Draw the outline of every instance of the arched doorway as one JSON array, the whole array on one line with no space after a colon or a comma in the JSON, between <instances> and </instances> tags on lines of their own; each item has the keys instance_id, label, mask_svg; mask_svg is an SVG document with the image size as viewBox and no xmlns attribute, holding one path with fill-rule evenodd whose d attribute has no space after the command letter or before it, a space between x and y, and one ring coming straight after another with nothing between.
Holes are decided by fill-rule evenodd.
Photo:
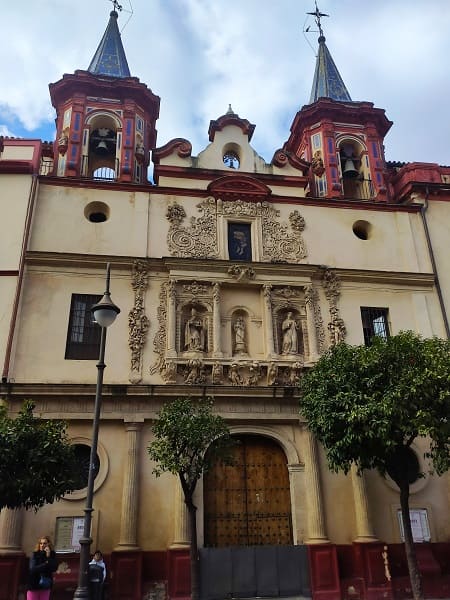
<instances>
[{"instance_id":1,"label":"arched doorway","mask_svg":"<svg viewBox=\"0 0 450 600\"><path fill-rule=\"evenodd\" d=\"M286 545L293 544L289 477L286 457L280 446L272 440L262 436L252 435L235 436L238 442L234 449L234 464L230 466L219 463L204 476L204 546L221 548L233 546Z\"/></svg>"}]
</instances>

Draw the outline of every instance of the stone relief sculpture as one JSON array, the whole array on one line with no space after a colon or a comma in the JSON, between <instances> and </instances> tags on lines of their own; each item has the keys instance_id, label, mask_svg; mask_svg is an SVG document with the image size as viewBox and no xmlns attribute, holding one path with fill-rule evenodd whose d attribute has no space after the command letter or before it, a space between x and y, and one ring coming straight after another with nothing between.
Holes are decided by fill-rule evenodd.
<instances>
[{"instance_id":1,"label":"stone relief sculpture","mask_svg":"<svg viewBox=\"0 0 450 600\"><path fill-rule=\"evenodd\" d=\"M177 371L177 364L173 361L165 361L164 365L161 371L161 375L163 379L166 383L176 383Z\"/></svg>"},{"instance_id":2,"label":"stone relief sculpture","mask_svg":"<svg viewBox=\"0 0 450 600\"><path fill-rule=\"evenodd\" d=\"M135 261L133 264L131 286L134 292L134 306L129 312L128 316L129 336L128 344L131 351L131 357L130 374L129 379L131 383L139 383L142 379L142 351L145 345L148 331L150 324L148 317L145 315L144 304L144 296L148 286L148 269L145 261Z\"/></svg>"},{"instance_id":3,"label":"stone relief sculpture","mask_svg":"<svg viewBox=\"0 0 450 600\"><path fill-rule=\"evenodd\" d=\"M185 325L184 349L189 351L204 352L206 348L206 323L202 316L198 314L197 310L194 306L191 310L191 314Z\"/></svg>"},{"instance_id":4,"label":"stone relief sculpture","mask_svg":"<svg viewBox=\"0 0 450 600\"><path fill-rule=\"evenodd\" d=\"M244 267L240 265L233 265L227 269L228 275L230 275L238 281L245 279L251 280L255 279L256 275L255 271L250 267Z\"/></svg>"},{"instance_id":5,"label":"stone relief sculpture","mask_svg":"<svg viewBox=\"0 0 450 600\"><path fill-rule=\"evenodd\" d=\"M170 223L167 239L170 256L181 257L214 258L219 256L218 237L218 227L219 217L247 216L258 221L262 236L262 252L261 261L266 262L278 261L298 263L307 256L306 247L301 233L305 227L305 220L297 210L292 212L289 217L289 224L278 222L280 211L274 208L272 204L266 201L262 202L246 202L241 200L229 201L218 200L216 205L214 198L207 198L197 205L201 217L191 217L190 226L182 225L187 213L181 205L174 203L168 207L166 217Z\"/></svg>"},{"instance_id":6,"label":"stone relief sculpture","mask_svg":"<svg viewBox=\"0 0 450 600\"><path fill-rule=\"evenodd\" d=\"M165 353L167 332L166 328L167 318L167 297L173 285L168 282L164 282L161 286L159 297L159 305L157 311L157 316L159 327L157 332L153 341L154 350L158 355L158 359L150 368L150 374L154 374L163 370L165 361L164 358Z\"/></svg>"},{"instance_id":7,"label":"stone relief sculpture","mask_svg":"<svg viewBox=\"0 0 450 600\"><path fill-rule=\"evenodd\" d=\"M213 385L214 384L221 384L223 381L223 366L217 361L213 364L212 369L211 377Z\"/></svg>"},{"instance_id":8,"label":"stone relief sculpture","mask_svg":"<svg viewBox=\"0 0 450 600\"><path fill-rule=\"evenodd\" d=\"M298 354L298 335L299 325L293 317L293 313L289 311L286 316L282 323L281 327L282 331L282 345L281 354L285 355Z\"/></svg>"},{"instance_id":9,"label":"stone relief sculpture","mask_svg":"<svg viewBox=\"0 0 450 600\"><path fill-rule=\"evenodd\" d=\"M297 361L290 366L286 368L284 375L284 384L290 386L298 386L300 382L301 374L303 367L303 361Z\"/></svg>"},{"instance_id":10,"label":"stone relief sculpture","mask_svg":"<svg viewBox=\"0 0 450 600\"><path fill-rule=\"evenodd\" d=\"M198 359L193 359L188 362L185 371L185 378L184 380L186 384L192 384L190 385L198 384L202 384L206 382L205 368L202 361Z\"/></svg>"},{"instance_id":11,"label":"stone relief sculpture","mask_svg":"<svg viewBox=\"0 0 450 600\"><path fill-rule=\"evenodd\" d=\"M246 339L246 326L245 321L243 316L239 315L236 319L233 325L234 337L234 354L247 354Z\"/></svg>"},{"instance_id":12,"label":"stone relief sculpture","mask_svg":"<svg viewBox=\"0 0 450 600\"><path fill-rule=\"evenodd\" d=\"M249 374L247 378L246 383L247 385L252 386L257 385L261 374L260 373L260 366L258 362L254 360L254 362L250 364L248 368L249 370Z\"/></svg>"},{"instance_id":13,"label":"stone relief sculpture","mask_svg":"<svg viewBox=\"0 0 450 600\"><path fill-rule=\"evenodd\" d=\"M231 384L235 386L244 384L244 381L240 373L240 366L237 362L233 362L230 367L229 372L229 379L231 382Z\"/></svg>"},{"instance_id":14,"label":"stone relief sculpture","mask_svg":"<svg viewBox=\"0 0 450 600\"><path fill-rule=\"evenodd\" d=\"M328 324L328 329L330 336L330 344L333 346L340 342L345 340L346 334L346 329L345 324L339 313L338 302L341 284L337 274L327 268L324 273L322 281L326 297L329 302L330 310L330 321Z\"/></svg>"},{"instance_id":15,"label":"stone relief sculpture","mask_svg":"<svg viewBox=\"0 0 450 600\"><path fill-rule=\"evenodd\" d=\"M275 362L271 362L268 367L267 374L267 384L268 386L272 386L277 384L278 374L278 367L276 363Z\"/></svg>"},{"instance_id":16,"label":"stone relief sculpture","mask_svg":"<svg viewBox=\"0 0 450 600\"><path fill-rule=\"evenodd\" d=\"M308 285L305 290L305 300L306 304L312 308L314 317L314 324L316 329L317 343L318 348L317 349L319 354L323 354L326 348L324 326L320 307L318 294L317 289L312 285Z\"/></svg>"},{"instance_id":17,"label":"stone relief sculpture","mask_svg":"<svg viewBox=\"0 0 450 600\"><path fill-rule=\"evenodd\" d=\"M168 207L166 217L170 223L167 239L168 246L171 256L180 257L188 257L209 258L218 256L216 206L213 198L209 198L196 205L202 217L192 217L190 227L183 226L182 223L186 216L186 213L183 207L177 203L175 203Z\"/></svg>"}]
</instances>

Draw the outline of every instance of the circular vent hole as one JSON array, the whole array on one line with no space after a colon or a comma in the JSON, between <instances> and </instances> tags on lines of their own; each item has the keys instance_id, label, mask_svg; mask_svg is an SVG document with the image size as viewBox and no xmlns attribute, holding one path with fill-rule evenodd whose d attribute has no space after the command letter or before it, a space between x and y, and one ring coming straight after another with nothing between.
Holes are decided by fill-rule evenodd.
<instances>
[{"instance_id":1,"label":"circular vent hole","mask_svg":"<svg viewBox=\"0 0 450 600\"><path fill-rule=\"evenodd\" d=\"M372 227L370 223L366 221L362 220L357 220L353 225L352 229L355 236L362 240L367 240L369 239Z\"/></svg>"},{"instance_id":2,"label":"circular vent hole","mask_svg":"<svg viewBox=\"0 0 450 600\"><path fill-rule=\"evenodd\" d=\"M84 214L87 220L93 223L101 223L107 221L109 217L109 207L105 203L99 202L92 202L87 205L84 210Z\"/></svg>"}]
</instances>

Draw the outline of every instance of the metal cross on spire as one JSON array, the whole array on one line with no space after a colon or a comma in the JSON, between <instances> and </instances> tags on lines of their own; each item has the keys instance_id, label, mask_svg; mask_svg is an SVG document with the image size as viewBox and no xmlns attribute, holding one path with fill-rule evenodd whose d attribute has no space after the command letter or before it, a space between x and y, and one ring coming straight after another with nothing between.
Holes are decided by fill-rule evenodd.
<instances>
[{"instance_id":1,"label":"metal cross on spire","mask_svg":"<svg viewBox=\"0 0 450 600\"><path fill-rule=\"evenodd\" d=\"M329 15L324 13L321 13L317 5L317 0L315 0L315 11L306 13L315 17L315 21L318 27L320 36L323 37L323 31L321 25L321 17L329 17Z\"/></svg>"},{"instance_id":2,"label":"metal cross on spire","mask_svg":"<svg viewBox=\"0 0 450 600\"><path fill-rule=\"evenodd\" d=\"M122 11L122 5L119 4L118 0L108 0L113 4L115 12L116 11Z\"/></svg>"}]
</instances>

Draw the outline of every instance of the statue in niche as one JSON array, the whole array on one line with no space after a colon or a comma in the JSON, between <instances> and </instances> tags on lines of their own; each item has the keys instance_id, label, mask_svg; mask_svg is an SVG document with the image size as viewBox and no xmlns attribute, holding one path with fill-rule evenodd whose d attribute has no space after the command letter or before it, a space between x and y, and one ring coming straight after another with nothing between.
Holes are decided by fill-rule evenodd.
<instances>
[{"instance_id":1,"label":"statue in niche","mask_svg":"<svg viewBox=\"0 0 450 600\"><path fill-rule=\"evenodd\" d=\"M233 386L234 385L243 385L244 382L239 372L239 364L235 362L231 364L229 374L229 378Z\"/></svg>"},{"instance_id":2,"label":"statue in niche","mask_svg":"<svg viewBox=\"0 0 450 600\"><path fill-rule=\"evenodd\" d=\"M298 333L299 325L293 317L293 313L289 311L286 316L282 323L281 330L282 328L282 350L281 354L285 355L294 354L298 354Z\"/></svg>"},{"instance_id":3,"label":"statue in niche","mask_svg":"<svg viewBox=\"0 0 450 600\"><path fill-rule=\"evenodd\" d=\"M245 330L245 321L243 316L238 316L233 326L235 339L234 350L234 354L241 354L246 353Z\"/></svg>"},{"instance_id":4,"label":"statue in niche","mask_svg":"<svg viewBox=\"0 0 450 600\"><path fill-rule=\"evenodd\" d=\"M278 370L278 366L273 362L271 362L267 370L267 384L268 386L272 386L277 384Z\"/></svg>"},{"instance_id":5,"label":"statue in niche","mask_svg":"<svg viewBox=\"0 0 450 600\"><path fill-rule=\"evenodd\" d=\"M201 315L198 314L197 309L193 307L191 310L191 317L186 321L185 330L185 350L191 351L204 352L206 339L206 328L204 320Z\"/></svg>"}]
</instances>

